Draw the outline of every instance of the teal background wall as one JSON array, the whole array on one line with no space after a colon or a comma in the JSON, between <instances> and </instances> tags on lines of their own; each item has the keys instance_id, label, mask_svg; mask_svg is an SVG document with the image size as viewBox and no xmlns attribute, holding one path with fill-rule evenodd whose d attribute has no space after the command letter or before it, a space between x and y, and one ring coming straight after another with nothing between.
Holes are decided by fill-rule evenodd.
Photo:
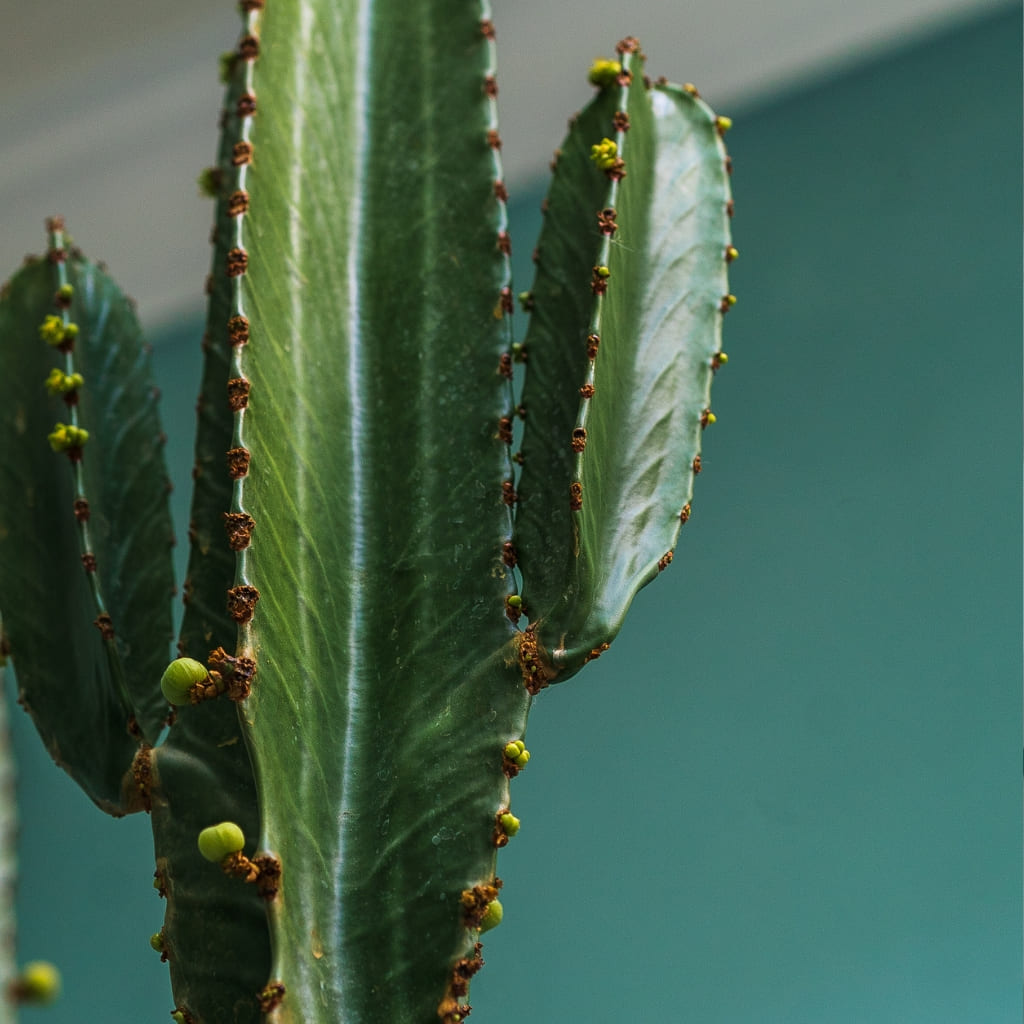
<instances>
[{"instance_id":1,"label":"teal background wall","mask_svg":"<svg viewBox=\"0 0 1024 1024\"><path fill-rule=\"evenodd\" d=\"M987 1024L1021 1019L1021 498L1020 11L1010 8L867 66L733 115L737 305L725 324L730 364L719 373L694 510L671 569L639 597L621 638L580 678L540 694L530 721L531 764L512 791L524 829L500 858L507 922L489 937L472 1001L479 1021L692 1021L701 1024ZM161 922L146 820L105 821L48 761L23 715L15 718L23 807L21 953L60 962L68 988L63 1004L25 1019L126 1024L170 1019L166 971L146 943ZM176 475L178 523L186 522L191 423L198 368L197 325L179 324L156 348ZM526 283L540 191L517 208L520 279Z\"/></svg>"}]
</instances>

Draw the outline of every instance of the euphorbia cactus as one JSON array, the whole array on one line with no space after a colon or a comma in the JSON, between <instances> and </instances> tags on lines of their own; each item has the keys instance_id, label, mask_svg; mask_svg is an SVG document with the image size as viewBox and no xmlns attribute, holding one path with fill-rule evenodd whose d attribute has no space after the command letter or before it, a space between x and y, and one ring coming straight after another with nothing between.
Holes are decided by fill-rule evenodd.
<instances>
[{"instance_id":1,"label":"euphorbia cactus","mask_svg":"<svg viewBox=\"0 0 1024 1024\"><path fill-rule=\"evenodd\" d=\"M22 698L58 762L111 814L147 809L154 823L157 887L168 903L156 946L170 963L175 1020L202 1022L457 1022L469 1015L468 985L482 964L479 935L502 919L495 854L519 829L510 784L530 759L523 740L532 695L571 676L610 645L635 592L667 566L689 506L720 348L731 246L726 128L690 87L648 81L636 39L590 69L597 92L558 152L532 290L519 296L531 317L525 343L513 345L509 234L495 105L495 33L486 4L464 0L244 0L242 41L225 65L228 84L219 163L205 179L218 198L179 658L169 666L170 530L155 401L133 311L106 273L68 246L62 222L51 220L48 253L9 282L0 312L0 603Z\"/></svg>"}]
</instances>

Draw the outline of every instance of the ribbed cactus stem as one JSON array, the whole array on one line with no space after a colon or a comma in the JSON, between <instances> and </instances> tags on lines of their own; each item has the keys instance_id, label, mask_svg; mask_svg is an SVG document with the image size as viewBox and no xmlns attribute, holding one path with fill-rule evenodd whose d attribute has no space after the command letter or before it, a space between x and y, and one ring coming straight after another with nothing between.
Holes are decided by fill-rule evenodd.
<instances>
[{"instance_id":1,"label":"ribbed cactus stem","mask_svg":"<svg viewBox=\"0 0 1024 1024\"><path fill-rule=\"evenodd\" d=\"M236 657L253 658L252 622L258 591L252 584L249 562L249 545L255 523L244 505L248 474L233 479L231 510L226 517L230 548L235 552L235 583L226 596L229 613L238 625ZM248 181L251 163L248 158L235 164L228 205L233 227L232 244L221 272L229 278L231 304L228 334L232 333L230 324L243 325L247 335L250 327L244 296L243 280L248 268L248 255L246 247L246 228L249 203ZM235 102L234 114L237 126L237 144L243 151L252 152L252 131L256 106L254 77L259 50L258 35L262 11L260 7L243 5L243 32L236 60L241 66L241 71L236 71L241 90ZM233 415L232 450L246 451L245 422L249 396L249 384L245 372L246 344L232 344L228 388L228 402Z\"/></svg>"}]
</instances>

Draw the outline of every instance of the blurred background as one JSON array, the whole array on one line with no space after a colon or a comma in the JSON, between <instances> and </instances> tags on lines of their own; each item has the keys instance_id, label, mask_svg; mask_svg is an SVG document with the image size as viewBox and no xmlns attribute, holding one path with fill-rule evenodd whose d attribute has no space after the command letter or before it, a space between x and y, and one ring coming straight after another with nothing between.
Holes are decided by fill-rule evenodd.
<instances>
[{"instance_id":1,"label":"blurred background","mask_svg":"<svg viewBox=\"0 0 1024 1024\"><path fill-rule=\"evenodd\" d=\"M729 365L719 373L694 508L670 571L639 596L620 639L583 677L540 694L530 720L531 766L515 784L522 832L500 858L506 921L486 942L487 968L473 984L474 1019L494 1024L643 1021L706 1024L1000 1024L1021 1018L1021 16L1018 4L964 0L784 0L758 6L742 0L650 0L632 15L611 4L506 0L494 4L501 60L500 101L520 288L526 288L549 160L569 115L589 99L586 68L627 32L642 39L651 75L695 82L716 111L732 116L736 306L724 326ZM177 524L185 524L211 208L197 197L195 176L214 157L220 92L215 57L235 43L239 20L229 1L0 0L9 9L0 46L0 256L9 270L43 244L43 218L61 211L78 245L108 264L136 300L155 350L174 474ZM162 921L146 819L106 820L49 761L25 716L14 713L21 807L20 956L58 962L67 988L59 1006L24 1016L53 1024L166 1022L172 1004L166 972L147 943Z\"/></svg>"}]
</instances>

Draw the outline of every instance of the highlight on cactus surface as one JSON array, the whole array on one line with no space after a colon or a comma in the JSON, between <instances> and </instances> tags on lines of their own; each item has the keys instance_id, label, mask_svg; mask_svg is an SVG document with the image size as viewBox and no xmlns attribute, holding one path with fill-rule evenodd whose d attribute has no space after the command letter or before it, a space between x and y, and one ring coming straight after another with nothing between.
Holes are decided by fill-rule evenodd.
<instances>
[{"instance_id":1,"label":"highlight on cactus surface","mask_svg":"<svg viewBox=\"0 0 1024 1024\"><path fill-rule=\"evenodd\" d=\"M533 696L570 679L610 648L636 592L671 565L680 527L689 518L714 373L728 360L721 350L722 317L736 302L728 287L732 206L722 119L692 89L646 78L639 42L628 36L586 73L596 90L559 147L529 289L516 290L497 110L496 34L486 4L355 0L243 0L241 39L221 65L226 88L219 155L199 184L215 201L182 626L171 658L171 538L163 434L145 345L132 305L106 271L71 245L61 218L50 218L47 255L19 270L0 297L0 659L11 653L23 703L55 757L105 812L151 814L163 924L150 943L169 964L175 1019L183 1024L362 1024L465 1020L470 981L483 967L481 936L503 919L496 855L522 828L511 809L510 784L531 760L524 736ZM529 322L524 341L512 340L516 295ZM71 462L38 456L45 439ZM434 159L404 141L429 138ZM424 38L451 46L442 61Z\"/></svg>"}]
</instances>

